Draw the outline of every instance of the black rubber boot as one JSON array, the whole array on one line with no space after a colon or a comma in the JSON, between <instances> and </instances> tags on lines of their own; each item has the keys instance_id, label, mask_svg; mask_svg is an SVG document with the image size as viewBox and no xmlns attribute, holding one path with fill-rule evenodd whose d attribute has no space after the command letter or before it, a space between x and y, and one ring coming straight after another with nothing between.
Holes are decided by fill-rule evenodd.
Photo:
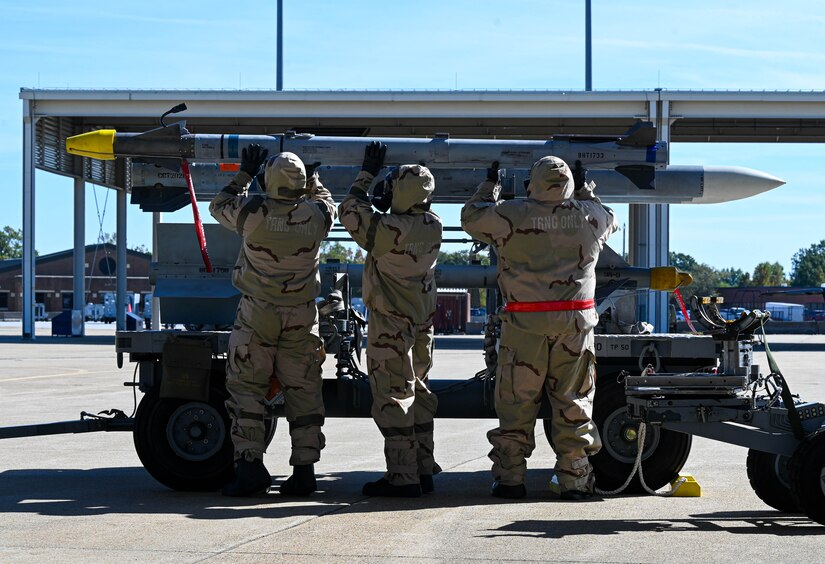
<instances>
[{"instance_id":1,"label":"black rubber boot","mask_svg":"<svg viewBox=\"0 0 825 564\"><path fill-rule=\"evenodd\" d=\"M293 467L293 475L280 485L280 493L284 495L305 497L316 491L317 486L314 471L314 464L309 464L305 465L297 465Z\"/></svg>"},{"instance_id":2,"label":"black rubber boot","mask_svg":"<svg viewBox=\"0 0 825 564\"><path fill-rule=\"evenodd\" d=\"M429 474L430 475L421 474L423 475L419 475L420 483L421 490L423 494L432 493L434 489L433 475Z\"/></svg>"},{"instance_id":3,"label":"black rubber boot","mask_svg":"<svg viewBox=\"0 0 825 564\"><path fill-rule=\"evenodd\" d=\"M266 492L271 485L271 477L261 459L255 459L253 462L242 459L236 462L234 478L222 489L223 496L238 497L244 497Z\"/></svg>"},{"instance_id":4,"label":"black rubber boot","mask_svg":"<svg viewBox=\"0 0 825 564\"><path fill-rule=\"evenodd\" d=\"M526 497L526 487L522 484L512 486L503 484L497 480L493 483L491 490L491 494L495 497L506 499L520 499Z\"/></svg>"},{"instance_id":5,"label":"black rubber boot","mask_svg":"<svg viewBox=\"0 0 825 564\"><path fill-rule=\"evenodd\" d=\"M580 490L567 490L560 493L559 498L566 501L581 501L588 500L592 499L594 495L593 492L586 491Z\"/></svg>"},{"instance_id":6,"label":"black rubber boot","mask_svg":"<svg viewBox=\"0 0 825 564\"><path fill-rule=\"evenodd\" d=\"M362 491L363 495L371 496L390 497L420 497L422 493L422 487L418 484L394 485L388 482L384 477L379 480L374 482L369 482L364 485Z\"/></svg>"}]
</instances>

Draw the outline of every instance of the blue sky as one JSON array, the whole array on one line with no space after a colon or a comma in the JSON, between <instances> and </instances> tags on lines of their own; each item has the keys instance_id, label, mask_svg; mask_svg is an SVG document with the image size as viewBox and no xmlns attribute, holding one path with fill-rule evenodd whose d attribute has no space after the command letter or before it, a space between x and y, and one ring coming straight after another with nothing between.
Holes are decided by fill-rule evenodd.
<instances>
[{"instance_id":1,"label":"blue sky","mask_svg":"<svg viewBox=\"0 0 825 564\"><path fill-rule=\"evenodd\" d=\"M4 180L4 205L0 207L0 225L22 226L20 87L48 88L275 89L276 2L158 1L0 1L3 20L0 44L0 175ZM399 2L311 0L285 0L285 89L358 89L363 88L430 89L584 89L584 1L430 1ZM795 1L694 1L690 3L593 0L593 85L595 90L664 88L668 89L825 90L825 3ZM748 200L713 206L671 206L671 250L687 253L715 267L737 267L750 272L759 261L779 261L789 273L793 253L824 238L825 193L821 186L825 149L820 145L742 145L673 144L671 163L748 166L785 178L788 185ZM72 237L72 180L38 172L36 247L41 254L66 249ZM128 245L150 245L150 217L129 206ZM94 243L99 230L94 193L102 210L106 189L88 187L86 243ZM103 231L115 231L115 196L110 192ZM449 223L457 224L457 208L441 211ZM191 221L191 213L177 212L171 220ZM617 206L621 221L626 221L626 206ZM617 234L612 246L621 250L621 234Z\"/></svg>"}]
</instances>

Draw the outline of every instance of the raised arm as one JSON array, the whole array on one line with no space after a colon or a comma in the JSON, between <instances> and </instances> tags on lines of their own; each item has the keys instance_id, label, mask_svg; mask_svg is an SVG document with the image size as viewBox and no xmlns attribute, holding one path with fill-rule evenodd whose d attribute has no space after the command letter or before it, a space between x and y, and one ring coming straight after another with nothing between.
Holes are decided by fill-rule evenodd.
<instances>
[{"instance_id":1,"label":"raised arm","mask_svg":"<svg viewBox=\"0 0 825 564\"><path fill-rule=\"evenodd\" d=\"M476 191L464 205L461 210L461 225L466 232L475 238L483 242L494 244L501 238L511 232L512 226L511 222L501 215L497 209L501 202L499 200L501 189L499 178L498 162L494 162L487 171L487 178L478 186Z\"/></svg>"},{"instance_id":2,"label":"raised arm","mask_svg":"<svg viewBox=\"0 0 825 564\"><path fill-rule=\"evenodd\" d=\"M318 169L321 163L318 162L306 165L307 179L307 188L308 198L316 204L323 214L327 221L327 234L333 223L337 216L336 206L329 190L324 187L319 178Z\"/></svg>"},{"instance_id":3,"label":"raised arm","mask_svg":"<svg viewBox=\"0 0 825 564\"><path fill-rule=\"evenodd\" d=\"M256 228L264 218L266 213L265 205L266 197L261 195L247 196L248 188L253 178L266 158L269 151L256 144L242 150L242 163L239 171L226 187L214 197L209 206L210 214L223 226L236 231L239 235L243 236Z\"/></svg>"},{"instance_id":4,"label":"raised arm","mask_svg":"<svg viewBox=\"0 0 825 564\"><path fill-rule=\"evenodd\" d=\"M351 188L349 193L344 199L339 207L339 220L360 247L378 257L391 249L379 242L392 240L392 238L377 236L387 228L384 221L385 214L376 211L368 194L369 188L375 176L382 169L387 146L375 141L366 146L363 165ZM391 193L387 192L380 197L385 203L391 201ZM390 209L388 204L385 209Z\"/></svg>"}]
</instances>

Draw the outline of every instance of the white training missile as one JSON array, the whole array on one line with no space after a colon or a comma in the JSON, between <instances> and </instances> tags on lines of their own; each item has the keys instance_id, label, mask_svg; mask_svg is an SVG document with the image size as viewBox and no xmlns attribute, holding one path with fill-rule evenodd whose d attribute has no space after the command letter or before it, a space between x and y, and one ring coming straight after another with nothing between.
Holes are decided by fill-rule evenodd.
<instances>
[{"instance_id":1,"label":"white training missile","mask_svg":"<svg viewBox=\"0 0 825 564\"><path fill-rule=\"evenodd\" d=\"M607 203L717 203L749 197L782 185L783 180L755 170L735 167L667 166L667 144L655 141L655 130L650 123L640 122L622 137L556 136L546 141L451 139L445 135L428 138L378 138L388 146L386 161L388 166L420 162L431 168L436 180L435 203L462 203L470 196L492 162L498 161L503 173L503 192L518 197L524 195L524 183L535 160L548 155L558 156L572 166L578 160L587 171L587 178L596 182L598 195ZM68 138L66 144L69 153L100 159L131 157L163 166L171 171L179 170L179 160L195 161L191 168L198 199L209 199L225 185L234 173L224 165L238 162L243 148L257 142L274 154L284 151L294 152L306 163L321 162L321 179L339 200L347 191L358 170L366 144L373 139L358 137L331 137L291 133L278 135L190 134L181 122L142 133L119 133L114 130L99 130ZM171 211L186 204L179 192L184 183L181 175L135 166L133 201L147 211Z\"/></svg>"},{"instance_id":2,"label":"white training missile","mask_svg":"<svg viewBox=\"0 0 825 564\"><path fill-rule=\"evenodd\" d=\"M753 196L784 184L782 180L757 170L738 167L669 165L664 170L646 171L623 167L613 170L589 170L586 177L596 183L596 194L606 203L687 204L701 204L725 202ZM188 190L182 173L149 163L132 163L132 203L141 205L141 210L171 212L189 204ZM477 186L486 176L486 169L432 169L436 185L434 203L464 203L474 192ZM192 163L190 169L198 201L210 201L237 174L238 164ZM318 170L322 182L338 201L345 197L360 167L321 166ZM529 177L529 169L508 169L501 170L503 191L511 193L516 197L525 197L524 181ZM252 191L258 190L257 184L253 183Z\"/></svg>"},{"instance_id":3,"label":"white training missile","mask_svg":"<svg viewBox=\"0 0 825 564\"><path fill-rule=\"evenodd\" d=\"M374 139L388 145L385 162L389 167L412 163L423 163L431 169L485 168L497 160L502 168L530 168L535 161L547 155L555 155L572 165L579 160L586 169L612 169L622 166L637 166L662 169L668 161L668 144L656 141L652 124L640 122L623 136L586 136L558 135L544 141L469 139L451 139L446 134L428 138L376 138L317 136L310 134L288 133L280 135L190 134L182 122L140 133L119 133L114 130L98 130L67 138L67 153L108 161L118 157L138 157L149 161L181 159L198 162L240 162L242 150L252 144L260 144L272 155L286 151L293 152L306 163L320 162L331 166L355 166L361 164L366 144Z\"/></svg>"}]
</instances>

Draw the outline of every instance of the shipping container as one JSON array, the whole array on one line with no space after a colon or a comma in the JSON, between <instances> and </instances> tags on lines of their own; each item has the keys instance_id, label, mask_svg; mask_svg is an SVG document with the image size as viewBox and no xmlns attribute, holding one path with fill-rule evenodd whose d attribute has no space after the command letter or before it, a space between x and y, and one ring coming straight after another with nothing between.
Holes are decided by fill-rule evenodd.
<instances>
[{"instance_id":1,"label":"shipping container","mask_svg":"<svg viewBox=\"0 0 825 564\"><path fill-rule=\"evenodd\" d=\"M470 293L465 290L438 290L436 309L434 317L434 327L435 333L446 334L465 333L467 323L470 319Z\"/></svg>"}]
</instances>

